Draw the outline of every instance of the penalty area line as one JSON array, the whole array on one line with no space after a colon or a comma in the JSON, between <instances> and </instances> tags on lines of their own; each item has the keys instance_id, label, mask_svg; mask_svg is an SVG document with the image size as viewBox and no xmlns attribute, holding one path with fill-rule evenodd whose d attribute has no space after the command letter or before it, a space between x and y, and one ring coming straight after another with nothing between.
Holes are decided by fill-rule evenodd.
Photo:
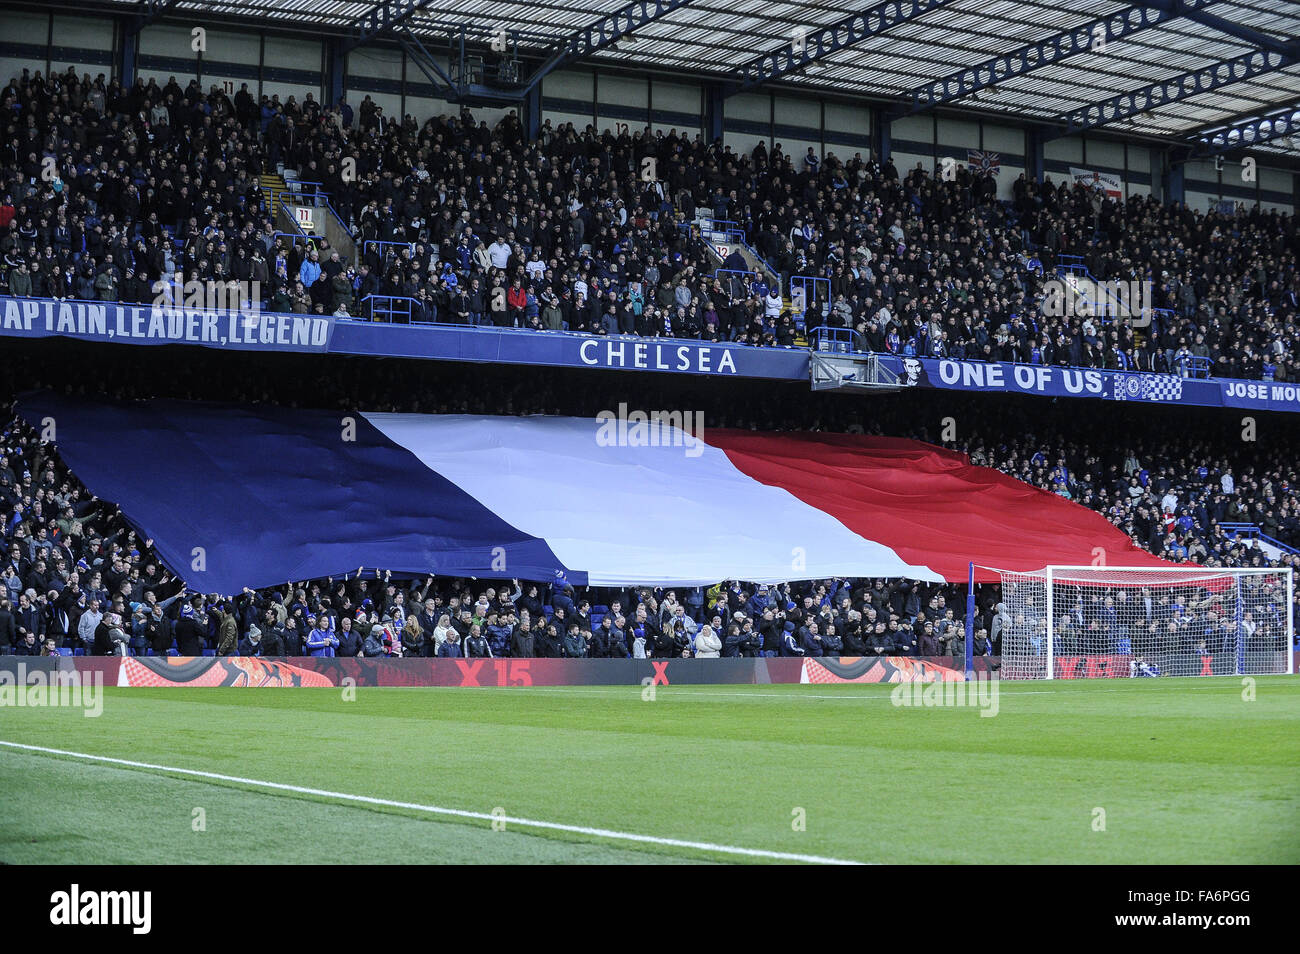
<instances>
[{"instance_id":1,"label":"penalty area line","mask_svg":"<svg viewBox=\"0 0 1300 954\"><path fill-rule=\"evenodd\" d=\"M564 832L618 841L683 848L727 855L816 864L841 865L858 865L864 862L803 854L773 851L647 835L428 805L339 792L184 768L123 759L0 740L0 747L189 777L234 783L252 787L314 796L346 802L416 811L429 814L501 823L521 827Z\"/></svg>"}]
</instances>

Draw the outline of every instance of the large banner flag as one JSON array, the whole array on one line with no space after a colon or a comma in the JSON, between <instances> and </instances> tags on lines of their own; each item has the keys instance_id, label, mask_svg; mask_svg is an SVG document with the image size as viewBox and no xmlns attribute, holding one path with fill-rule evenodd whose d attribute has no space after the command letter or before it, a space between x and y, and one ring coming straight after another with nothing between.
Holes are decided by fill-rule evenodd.
<instances>
[{"instance_id":1,"label":"large banner flag","mask_svg":"<svg viewBox=\"0 0 1300 954\"><path fill-rule=\"evenodd\" d=\"M688 413L676 422L648 427L625 409L593 418L353 413L169 401L100 404L44 392L23 396L18 410L35 428L52 431L59 454L93 494L114 503L192 589L224 594L378 567L403 575L433 574L613 585L701 585L728 579L763 582L840 577L901 577L933 581L965 581L969 562L1029 571L1050 564L1162 565L1094 512L987 468L975 467L960 453L909 440L830 434L703 431Z\"/></svg>"},{"instance_id":2,"label":"large banner flag","mask_svg":"<svg viewBox=\"0 0 1300 954\"><path fill-rule=\"evenodd\" d=\"M1123 181L1121 177L1113 173L1076 167L1070 167L1070 174L1077 184L1082 184L1097 191L1101 191L1109 198L1120 200L1123 196Z\"/></svg>"},{"instance_id":3,"label":"large banner flag","mask_svg":"<svg viewBox=\"0 0 1300 954\"><path fill-rule=\"evenodd\" d=\"M1000 153L968 149L968 165L975 171L989 174L996 177L1000 174Z\"/></svg>"}]
</instances>

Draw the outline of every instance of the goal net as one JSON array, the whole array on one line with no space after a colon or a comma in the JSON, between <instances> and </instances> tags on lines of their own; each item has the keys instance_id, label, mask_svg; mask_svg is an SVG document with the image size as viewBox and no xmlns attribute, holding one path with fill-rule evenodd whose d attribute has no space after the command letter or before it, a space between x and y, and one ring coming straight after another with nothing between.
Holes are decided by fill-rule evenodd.
<instances>
[{"instance_id":1,"label":"goal net","mask_svg":"<svg viewBox=\"0 0 1300 954\"><path fill-rule=\"evenodd\" d=\"M993 615L989 635L995 654L1000 647L1002 679L1100 678L1285 673L1293 671L1293 582L1291 569L1049 567L1030 573L1000 571L1002 598Z\"/></svg>"}]
</instances>

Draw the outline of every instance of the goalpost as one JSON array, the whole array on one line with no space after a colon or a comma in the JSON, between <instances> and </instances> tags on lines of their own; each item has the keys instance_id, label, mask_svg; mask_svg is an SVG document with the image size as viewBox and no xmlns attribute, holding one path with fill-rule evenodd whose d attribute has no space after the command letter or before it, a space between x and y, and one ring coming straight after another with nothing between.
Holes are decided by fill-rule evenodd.
<instances>
[{"instance_id":1,"label":"goalpost","mask_svg":"<svg viewBox=\"0 0 1300 954\"><path fill-rule=\"evenodd\" d=\"M1170 567L1164 568L1049 566L1034 572L999 571L1003 598L996 610L989 638L1000 642L1002 679L1100 678L1294 673L1293 571L1289 568L1252 568Z\"/></svg>"}]
</instances>

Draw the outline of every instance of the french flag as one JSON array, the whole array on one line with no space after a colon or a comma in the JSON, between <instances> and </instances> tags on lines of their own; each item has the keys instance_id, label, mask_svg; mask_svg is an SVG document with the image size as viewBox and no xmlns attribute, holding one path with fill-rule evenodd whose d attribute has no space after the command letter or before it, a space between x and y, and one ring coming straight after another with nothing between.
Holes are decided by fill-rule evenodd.
<instances>
[{"instance_id":1,"label":"french flag","mask_svg":"<svg viewBox=\"0 0 1300 954\"><path fill-rule=\"evenodd\" d=\"M107 403L42 392L22 396L18 412L38 431L52 420L58 453L93 494L115 503L143 537L152 539L163 562L193 589L221 594L382 568L398 576L445 575L571 582L576 585L705 585L732 578L756 583L852 576L965 582L970 562L1013 570L1036 570L1048 564L1163 566L1098 514L988 468L973 466L963 454L911 440L836 434L707 430L669 422L648 430L623 418L365 413L173 401ZM977 570L977 580L997 580L993 571Z\"/></svg>"}]
</instances>

